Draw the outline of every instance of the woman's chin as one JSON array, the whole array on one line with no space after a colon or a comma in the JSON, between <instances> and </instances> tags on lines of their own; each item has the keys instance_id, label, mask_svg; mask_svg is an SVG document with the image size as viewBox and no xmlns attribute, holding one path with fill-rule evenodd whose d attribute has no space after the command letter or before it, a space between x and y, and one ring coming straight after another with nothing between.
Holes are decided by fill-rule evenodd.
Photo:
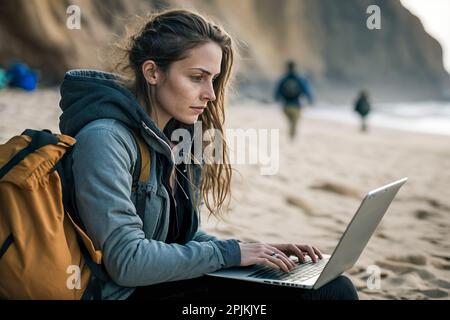
<instances>
[{"instance_id":1,"label":"woman's chin","mask_svg":"<svg viewBox=\"0 0 450 320\"><path fill-rule=\"evenodd\" d=\"M177 120L184 124L189 125L195 124L198 120L199 118L198 114L197 116L191 116L185 117L178 119Z\"/></svg>"}]
</instances>

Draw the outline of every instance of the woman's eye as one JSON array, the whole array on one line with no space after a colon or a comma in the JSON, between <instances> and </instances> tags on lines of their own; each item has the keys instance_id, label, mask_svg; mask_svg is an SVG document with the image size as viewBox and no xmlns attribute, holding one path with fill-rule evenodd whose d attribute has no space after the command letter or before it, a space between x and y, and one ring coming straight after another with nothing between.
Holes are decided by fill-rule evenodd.
<instances>
[{"instance_id":1,"label":"woman's eye","mask_svg":"<svg viewBox=\"0 0 450 320\"><path fill-rule=\"evenodd\" d=\"M203 78L203 76L192 76L191 78L195 81L200 82Z\"/></svg>"}]
</instances>

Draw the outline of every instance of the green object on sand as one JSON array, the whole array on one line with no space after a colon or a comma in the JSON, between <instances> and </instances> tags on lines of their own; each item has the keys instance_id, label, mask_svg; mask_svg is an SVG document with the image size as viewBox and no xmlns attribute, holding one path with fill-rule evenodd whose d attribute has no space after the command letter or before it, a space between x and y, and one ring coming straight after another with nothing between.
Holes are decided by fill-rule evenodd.
<instances>
[{"instance_id":1,"label":"green object on sand","mask_svg":"<svg viewBox=\"0 0 450 320\"><path fill-rule=\"evenodd\" d=\"M6 73L6 71L2 69L0 69L0 90L6 87L8 83L8 79Z\"/></svg>"}]
</instances>

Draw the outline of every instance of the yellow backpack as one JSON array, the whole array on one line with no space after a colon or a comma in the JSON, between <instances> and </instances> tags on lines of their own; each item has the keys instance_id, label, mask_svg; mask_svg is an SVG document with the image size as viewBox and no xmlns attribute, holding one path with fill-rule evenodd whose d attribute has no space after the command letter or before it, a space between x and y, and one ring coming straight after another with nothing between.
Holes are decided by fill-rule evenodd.
<instances>
[{"instance_id":1,"label":"yellow backpack","mask_svg":"<svg viewBox=\"0 0 450 320\"><path fill-rule=\"evenodd\" d=\"M0 146L0 299L101 299L101 282L109 279L102 266L102 252L95 249L91 240L65 208L65 197L64 175L60 161L69 152L76 142L74 138L66 135L54 134L47 130L36 131L27 129L19 136L15 136ZM139 154L133 179L133 187L139 182L147 181L149 176L150 160L149 152L138 133L132 132L138 145Z\"/></svg>"}]
</instances>

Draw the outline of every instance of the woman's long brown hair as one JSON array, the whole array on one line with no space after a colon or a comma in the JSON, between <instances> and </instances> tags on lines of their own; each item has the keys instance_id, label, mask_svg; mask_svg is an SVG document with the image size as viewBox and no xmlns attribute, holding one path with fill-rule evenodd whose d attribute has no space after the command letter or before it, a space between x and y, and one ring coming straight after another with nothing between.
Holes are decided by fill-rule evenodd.
<instances>
[{"instance_id":1,"label":"woman's long brown hair","mask_svg":"<svg viewBox=\"0 0 450 320\"><path fill-rule=\"evenodd\" d=\"M219 45L222 50L221 72L214 81L213 85L216 97L216 101L209 101L208 106L198 119L202 124L202 132L213 129L217 136L213 139L220 139L221 151L215 155L219 154L220 160L202 164L202 172L199 185L194 185L192 171L188 165L190 184L196 189L191 192L194 196L194 204L199 211L202 199L210 214L220 218L225 205L230 198L231 191L230 187L232 171L228 158L228 147L225 140L224 128L225 114L225 101L228 84L231 77L234 55L232 39L221 27L207 20L199 14L183 9L174 9L152 14L138 32L130 37L127 44L119 46L125 59L115 65L115 70L126 76L130 79L128 85L142 103L147 113L151 116L155 99L153 89L147 82L142 72L142 64L148 60L153 60L163 72L167 72L171 64L186 57L187 51L208 42L213 42ZM172 124L175 128L182 128L183 124L173 119ZM202 143L202 154L207 144ZM197 160L191 153L191 160Z\"/></svg>"}]
</instances>

